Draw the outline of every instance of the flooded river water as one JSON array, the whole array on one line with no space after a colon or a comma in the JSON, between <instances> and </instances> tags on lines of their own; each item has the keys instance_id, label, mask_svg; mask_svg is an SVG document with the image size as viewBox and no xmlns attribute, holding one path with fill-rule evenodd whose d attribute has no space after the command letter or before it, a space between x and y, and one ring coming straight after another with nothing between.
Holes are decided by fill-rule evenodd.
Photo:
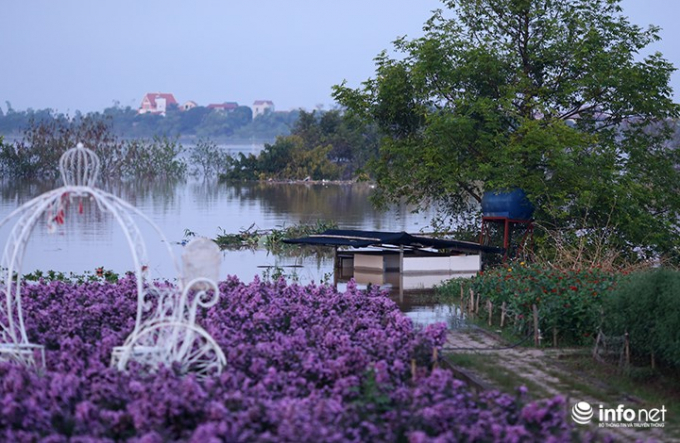
<instances>
[{"instance_id":1,"label":"flooded river water","mask_svg":"<svg viewBox=\"0 0 680 443\"><path fill-rule=\"evenodd\" d=\"M167 256L168 244L178 258L187 231L214 239L220 232L235 233L249 228L270 229L304 223L314 224L318 221L330 221L345 229L420 232L428 228L433 212L415 214L408 205L394 206L385 211L377 211L369 200L373 190L369 184L252 183L230 184L190 179L173 183L131 183L100 186L105 190L131 203L159 227L167 240L167 245L142 219L137 222L146 242L150 269L156 277L171 279L177 275L172 261ZM132 269L131 255L123 231L111 216L97 210L96 205L85 202L83 211L70 210L67 214L65 222L56 233L49 233L44 222L38 222L28 242L21 272L25 274L36 270L83 274L101 266L119 273ZM333 281L333 254L298 256L269 254L266 250L223 251L221 276L234 275L247 283L257 276L266 277L280 271L302 284ZM56 186L36 183L4 183L0 188L0 220L22 204ZM401 304L419 322L445 321L449 314L445 306L419 305L401 299ZM13 225L12 220L0 229L0 239L4 244Z\"/></svg>"}]
</instances>

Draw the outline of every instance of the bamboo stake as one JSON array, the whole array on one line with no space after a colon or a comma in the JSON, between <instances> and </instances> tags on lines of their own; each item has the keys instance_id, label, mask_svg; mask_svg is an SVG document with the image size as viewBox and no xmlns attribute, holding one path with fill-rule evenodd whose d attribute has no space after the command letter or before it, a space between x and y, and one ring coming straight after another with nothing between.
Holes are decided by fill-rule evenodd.
<instances>
[{"instance_id":1,"label":"bamboo stake","mask_svg":"<svg viewBox=\"0 0 680 443\"><path fill-rule=\"evenodd\" d=\"M630 341L629 334L627 331L625 334L625 362L627 367L630 366Z\"/></svg>"},{"instance_id":2,"label":"bamboo stake","mask_svg":"<svg viewBox=\"0 0 680 443\"><path fill-rule=\"evenodd\" d=\"M461 300L460 304L461 310L461 315L465 315L467 311L467 299L464 293L465 292L461 292ZM462 285L461 288L462 290Z\"/></svg>"},{"instance_id":3,"label":"bamboo stake","mask_svg":"<svg viewBox=\"0 0 680 443\"><path fill-rule=\"evenodd\" d=\"M476 304L475 313L478 314L479 314L479 308L481 296L481 294L478 294L476 300Z\"/></svg>"},{"instance_id":4,"label":"bamboo stake","mask_svg":"<svg viewBox=\"0 0 680 443\"><path fill-rule=\"evenodd\" d=\"M533 312L534 328L534 341L536 347L540 346L540 334L538 324L538 310L536 304L532 305Z\"/></svg>"},{"instance_id":5,"label":"bamboo stake","mask_svg":"<svg viewBox=\"0 0 680 443\"><path fill-rule=\"evenodd\" d=\"M599 355L599 346L602 339L602 333L603 332L599 331L598 332L595 345L593 349L593 358L598 361L602 361L602 360Z\"/></svg>"},{"instance_id":6,"label":"bamboo stake","mask_svg":"<svg viewBox=\"0 0 680 443\"><path fill-rule=\"evenodd\" d=\"M411 366L412 380L415 381L416 377L416 369L417 369L416 365L416 361L415 359L411 359Z\"/></svg>"},{"instance_id":7,"label":"bamboo stake","mask_svg":"<svg viewBox=\"0 0 680 443\"><path fill-rule=\"evenodd\" d=\"M471 288L469 292L470 294L469 313L470 314L472 314L474 310L474 292Z\"/></svg>"},{"instance_id":8,"label":"bamboo stake","mask_svg":"<svg viewBox=\"0 0 680 443\"><path fill-rule=\"evenodd\" d=\"M504 326L505 319L506 313L506 304L505 300L502 304L501 309L501 314L500 327L503 328Z\"/></svg>"},{"instance_id":9,"label":"bamboo stake","mask_svg":"<svg viewBox=\"0 0 680 443\"><path fill-rule=\"evenodd\" d=\"M487 300L488 318L488 325L491 326L492 324L492 319L493 305L491 301L492 300Z\"/></svg>"}]
</instances>

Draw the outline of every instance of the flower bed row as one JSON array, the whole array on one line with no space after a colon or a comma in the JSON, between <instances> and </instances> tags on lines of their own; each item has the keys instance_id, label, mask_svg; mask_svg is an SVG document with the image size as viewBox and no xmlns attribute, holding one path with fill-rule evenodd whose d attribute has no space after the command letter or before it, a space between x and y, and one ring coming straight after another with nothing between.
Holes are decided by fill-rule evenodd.
<instances>
[{"instance_id":1,"label":"flower bed row","mask_svg":"<svg viewBox=\"0 0 680 443\"><path fill-rule=\"evenodd\" d=\"M573 270L560 270L521 262L488 270L465 282L451 281L443 291L456 293L461 284L466 287L462 295L467 296L469 290L480 299L484 308L490 302L493 311L497 314L504 308L508 320L521 332L527 332L533 328L535 306L538 319L538 327L545 335L552 336L564 343L573 344L583 344L591 342L601 325L603 305L615 286L618 275L597 269Z\"/></svg>"},{"instance_id":2,"label":"flower bed row","mask_svg":"<svg viewBox=\"0 0 680 443\"><path fill-rule=\"evenodd\" d=\"M43 374L8 363L0 364L0 441L117 441L162 442L171 441L436 441L560 441L572 437L573 430L566 416L564 400L558 397L546 402L526 402L521 393L516 396L492 392L475 395L447 370L433 369L433 350L442 346L446 331L442 324L417 331L389 298L378 292L359 291L351 284L344 294L323 286L301 286L257 280L247 285L232 278L220 284L220 303L200 313L199 323L212 335L228 357L225 373L202 381L176 374L171 367L151 375L135 371L122 373L108 367L112 348L122 343L133 327L136 305L135 282L128 276L115 283L72 284L61 282L31 284L24 288L26 326L31 342L46 345L46 369Z\"/></svg>"}]
</instances>

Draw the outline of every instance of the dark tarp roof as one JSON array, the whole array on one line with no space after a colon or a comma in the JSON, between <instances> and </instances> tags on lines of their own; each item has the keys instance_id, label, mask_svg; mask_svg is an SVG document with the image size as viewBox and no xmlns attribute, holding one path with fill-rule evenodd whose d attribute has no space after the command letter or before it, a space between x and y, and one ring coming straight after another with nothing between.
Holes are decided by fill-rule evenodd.
<instances>
[{"instance_id":1,"label":"dark tarp roof","mask_svg":"<svg viewBox=\"0 0 680 443\"><path fill-rule=\"evenodd\" d=\"M283 242L291 244L299 244L323 246L349 246L357 248L372 246L390 245L417 248L449 249L464 252L504 253L504 249L495 247L482 245L472 242L438 239L412 235L405 232L393 232L371 231L329 229L319 234L297 239L284 239Z\"/></svg>"}]
</instances>

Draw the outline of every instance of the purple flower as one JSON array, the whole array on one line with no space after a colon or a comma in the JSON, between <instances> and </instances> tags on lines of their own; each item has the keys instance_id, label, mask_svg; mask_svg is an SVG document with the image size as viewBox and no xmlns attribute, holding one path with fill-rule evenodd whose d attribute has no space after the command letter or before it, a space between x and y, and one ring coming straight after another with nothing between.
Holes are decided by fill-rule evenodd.
<instances>
[{"instance_id":1,"label":"purple flower","mask_svg":"<svg viewBox=\"0 0 680 443\"><path fill-rule=\"evenodd\" d=\"M116 283L69 284L60 282L28 284L22 290L28 340L46 347L46 371L42 374L8 363L0 363L0 441L106 442L126 441L151 443L165 441L213 442L224 441L384 441L407 440L411 442L478 441L556 441L568 439L573 431L566 416L563 398L525 404L526 387L519 387L517 397L490 391L476 396L447 370L433 368L434 359L445 341L446 327L441 323L418 331L387 295L376 290L365 292L350 283L343 294L329 287L288 285L285 281L243 283L232 277L220 283L219 303L198 313L198 323L214 337L228 359L224 373L201 381L167 367L151 375L138 366L125 373L108 367L113 347L122 344L134 326L137 302L134 277L129 276ZM410 362L415 361L418 373L414 382Z\"/></svg>"}]
</instances>

